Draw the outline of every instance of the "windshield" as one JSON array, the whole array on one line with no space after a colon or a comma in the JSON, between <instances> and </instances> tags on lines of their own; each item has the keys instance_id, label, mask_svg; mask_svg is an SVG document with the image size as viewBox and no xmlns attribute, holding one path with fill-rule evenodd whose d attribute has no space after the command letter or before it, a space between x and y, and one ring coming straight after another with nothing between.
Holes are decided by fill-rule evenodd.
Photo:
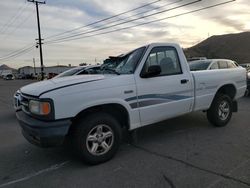
<instances>
[{"instance_id":1,"label":"windshield","mask_svg":"<svg viewBox=\"0 0 250 188\"><path fill-rule=\"evenodd\" d=\"M118 74L118 75L123 74L133 74L140 59L143 54L144 50L145 52L146 47L142 47L128 53L128 54L120 56L117 57L112 60L113 62L107 64L101 67L104 70L103 73L107 73ZM104 71L107 70L109 71Z\"/></svg>"},{"instance_id":2,"label":"windshield","mask_svg":"<svg viewBox=\"0 0 250 188\"><path fill-rule=\"evenodd\" d=\"M211 62L212 61L194 61L189 63L190 69L192 71L207 70Z\"/></svg>"},{"instance_id":3,"label":"windshield","mask_svg":"<svg viewBox=\"0 0 250 188\"><path fill-rule=\"evenodd\" d=\"M124 56L124 57L121 61L119 65L117 66L116 71L117 72L120 74L133 74L138 63L138 62L143 54L144 50L145 52L146 47L141 47Z\"/></svg>"},{"instance_id":4,"label":"windshield","mask_svg":"<svg viewBox=\"0 0 250 188\"><path fill-rule=\"evenodd\" d=\"M85 68L83 67L76 67L78 68L74 68L66 71L60 74L53 78L56 78L69 76L71 76L75 74L81 70Z\"/></svg>"}]
</instances>

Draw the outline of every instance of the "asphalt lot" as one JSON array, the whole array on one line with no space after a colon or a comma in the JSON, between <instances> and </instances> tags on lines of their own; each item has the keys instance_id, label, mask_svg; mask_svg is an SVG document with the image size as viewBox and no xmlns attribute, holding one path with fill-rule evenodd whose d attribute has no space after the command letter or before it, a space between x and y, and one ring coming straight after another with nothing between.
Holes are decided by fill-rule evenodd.
<instances>
[{"instance_id":1,"label":"asphalt lot","mask_svg":"<svg viewBox=\"0 0 250 188\"><path fill-rule=\"evenodd\" d=\"M15 91L23 85L30 83L30 81L19 80L13 81L8 81L0 80L0 188L5 187L47 187L96 187L100 188L135 187L194 188L200 188L209 187L218 188L222 187L233 188L241 188L250 187L250 97L246 98L242 98L239 102L239 112L234 115L229 125L223 128L215 128L209 124L204 113L200 112L194 113L160 123L159 124L142 128L137 131L137 142L132 145L124 143L115 158L108 162L97 166L90 166L86 165L64 148L55 148L45 149L39 148L28 143L21 134L12 105L12 97Z\"/></svg>"}]
</instances>

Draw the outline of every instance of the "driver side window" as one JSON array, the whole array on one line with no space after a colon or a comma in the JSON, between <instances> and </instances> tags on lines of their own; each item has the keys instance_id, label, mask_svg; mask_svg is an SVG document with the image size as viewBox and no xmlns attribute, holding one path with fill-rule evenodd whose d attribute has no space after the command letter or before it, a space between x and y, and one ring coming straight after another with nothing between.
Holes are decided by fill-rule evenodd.
<instances>
[{"instance_id":1,"label":"driver side window","mask_svg":"<svg viewBox=\"0 0 250 188\"><path fill-rule=\"evenodd\" d=\"M155 65L159 65L161 68L161 74L158 76L173 75L178 74L182 74L181 66L180 65L179 58L177 54L176 49L172 47L156 47L152 49L147 59L143 69L144 72L147 72L149 67Z\"/></svg>"}]
</instances>

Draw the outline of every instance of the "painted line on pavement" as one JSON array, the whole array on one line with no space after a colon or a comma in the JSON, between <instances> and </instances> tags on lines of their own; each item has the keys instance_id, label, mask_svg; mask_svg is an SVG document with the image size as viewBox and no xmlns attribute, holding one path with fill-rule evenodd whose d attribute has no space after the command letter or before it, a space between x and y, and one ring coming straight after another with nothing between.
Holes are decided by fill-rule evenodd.
<instances>
[{"instance_id":1,"label":"painted line on pavement","mask_svg":"<svg viewBox=\"0 0 250 188\"><path fill-rule=\"evenodd\" d=\"M53 171L63 167L71 161L64 161L66 162L61 162L63 163L53 165L50 167L39 171L28 175L22 178L8 182L0 185L0 188L8 186L14 184L24 181L28 180L39 175L43 174L47 172Z\"/></svg>"}]
</instances>

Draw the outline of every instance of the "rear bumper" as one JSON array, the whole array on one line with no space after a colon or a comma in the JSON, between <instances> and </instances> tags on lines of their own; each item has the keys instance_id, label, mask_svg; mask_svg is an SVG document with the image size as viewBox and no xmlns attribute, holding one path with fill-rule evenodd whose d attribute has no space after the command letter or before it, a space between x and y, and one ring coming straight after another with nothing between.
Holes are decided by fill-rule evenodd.
<instances>
[{"instance_id":1,"label":"rear bumper","mask_svg":"<svg viewBox=\"0 0 250 188\"><path fill-rule=\"evenodd\" d=\"M16 114L17 118L22 129L23 136L31 143L41 147L49 147L62 145L65 139L65 136L68 134L69 128L71 124L71 120L70 119L47 122L38 120L31 117L27 115L23 112L19 110Z\"/></svg>"}]
</instances>

